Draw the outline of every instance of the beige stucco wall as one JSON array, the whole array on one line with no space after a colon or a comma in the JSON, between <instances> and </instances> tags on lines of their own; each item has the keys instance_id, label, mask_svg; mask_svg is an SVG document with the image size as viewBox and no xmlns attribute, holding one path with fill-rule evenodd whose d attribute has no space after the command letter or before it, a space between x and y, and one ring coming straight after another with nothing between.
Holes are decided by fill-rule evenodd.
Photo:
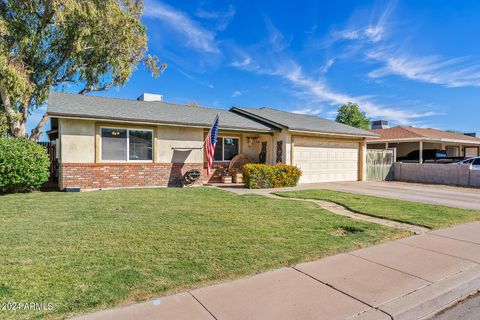
<instances>
[{"instance_id":1,"label":"beige stucco wall","mask_svg":"<svg viewBox=\"0 0 480 320\"><path fill-rule=\"evenodd\" d=\"M282 141L283 146L282 163L291 165L291 134L285 129L283 129L283 130L279 132L275 132L273 136L273 147L271 151L273 156L272 163L275 163L276 159L277 149L277 143L278 141Z\"/></svg>"},{"instance_id":2,"label":"beige stucco wall","mask_svg":"<svg viewBox=\"0 0 480 320\"><path fill-rule=\"evenodd\" d=\"M465 156L468 157L473 157L478 156L480 155L480 151L479 147L470 147L466 146L464 150L465 150Z\"/></svg>"},{"instance_id":3,"label":"beige stucco wall","mask_svg":"<svg viewBox=\"0 0 480 320\"><path fill-rule=\"evenodd\" d=\"M416 150L419 150L419 142L403 142L397 144L393 143L389 143L389 148L396 148L397 152L397 157L401 157L405 156L409 153ZM441 150L443 145L439 144L431 143L427 142L423 142L423 150L436 149Z\"/></svg>"},{"instance_id":4,"label":"beige stucco wall","mask_svg":"<svg viewBox=\"0 0 480 320\"><path fill-rule=\"evenodd\" d=\"M203 163L204 159L204 153L203 148L205 134L205 130L201 128L180 127L161 125L154 127L147 125L144 127L149 129L156 128L156 162L161 163ZM129 128L130 127L142 128L144 126L115 123L104 123L98 124L92 120L83 120L59 119L60 139L60 153L61 161L65 163L94 163L96 160L95 149L96 137L96 131L98 126L112 126ZM272 135L255 133L236 133L220 132L219 136L230 136L240 138L240 152L249 155L256 163L261 149L261 142L267 141L267 152L266 163L274 163L275 148L276 146ZM290 145L286 146L288 140L284 134L279 136L284 142L284 160L287 155L289 160ZM249 137L254 139L253 143L249 146L248 141Z\"/></svg>"},{"instance_id":5,"label":"beige stucco wall","mask_svg":"<svg viewBox=\"0 0 480 320\"><path fill-rule=\"evenodd\" d=\"M60 160L64 163L91 163L95 162L95 122L86 120L59 119L60 147Z\"/></svg>"},{"instance_id":6,"label":"beige stucco wall","mask_svg":"<svg viewBox=\"0 0 480 320\"><path fill-rule=\"evenodd\" d=\"M204 140L203 135L203 129L199 128L164 126L158 126L157 133L157 139L158 155L157 162L164 163L174 162L175 163L203 163L203 149L197 149L202 148ZM185 149L173 149L171 148L187 148ZM189 148L198 148L196 149L186 150Z\"/></svg>"},{"instance_id":7,"label":"beige stucco wall","mask_svg":"<svg viewBox=\"0 0 480 320\"><path fill-rule=\"evenodd\" d=\"M203 145L203 129L199 128L195 128L164 126L157 126L157 162L166 163L174 162L183 163L203 163L203 150L199 149L187 150L175 150L171 147L186 148L201 148ZM87 120L60 119L59 123L60 135L60 160L64 163L95 163L95 146L96 122ZM112 123L112 126L123 126L122 124ZM146 126L146 128L151 128L151 126ZM126 127L130 126L124 125Z\"/></svg>"},{"instance_id":8,"label":"beige stucco wall","mask_svg":"<svg viewBox=\"0 0 480 320\"><path fill-rule=\"evenodd\" d=\"M384 143L368 143L367 148L370 149L385 149L386 144Z\"/></svg>"}]
</instances>

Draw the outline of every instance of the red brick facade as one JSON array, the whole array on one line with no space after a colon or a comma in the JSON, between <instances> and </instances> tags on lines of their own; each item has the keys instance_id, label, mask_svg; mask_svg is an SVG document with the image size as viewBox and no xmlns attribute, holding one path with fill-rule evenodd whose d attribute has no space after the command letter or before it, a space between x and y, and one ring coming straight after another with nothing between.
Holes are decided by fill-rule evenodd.
<instances>
[{"instance_id":1,"label":"red brick facade","mask_svg":"<svg viewBox=\"0 0 480 320\"><path fill-rule=\"evenodd\" d=\"M106 188L129 187L164 186L181 186L184 174L191 169L198 169L203 174L198 183L202 183L204 174L203 168L204 164L188 163L91 163L63 163L60 167L60 188L73 187L78 187L82 189L93 189Z\"/></svg>"},{"instance_id":2,"label":"red brick facade","mask_svg":"<svg viewBox=\"0 0 480 320\"><path fill-rule=\"evenodd\" d=\"M205 162L205 166L204 177L205 182L216 183L221 182L221 178L222 176L225 172L225 170L229 168L230 162L231 161L214 161L213 164L213 173L207 179L206 174L206 169L207 167Z\"/></svg>"}]
</instances>

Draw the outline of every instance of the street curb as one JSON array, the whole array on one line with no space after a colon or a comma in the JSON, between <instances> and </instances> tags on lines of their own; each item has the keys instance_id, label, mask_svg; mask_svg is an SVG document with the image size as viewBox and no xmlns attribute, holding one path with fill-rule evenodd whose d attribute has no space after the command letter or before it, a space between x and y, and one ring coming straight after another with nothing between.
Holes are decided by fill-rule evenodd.
<instances>
[{"instance_id":1,"label":"street curb","mask_svg":"<svg viewBox=\"0 0 480 320\"><path fill-rule=\"evenodd\" d=\"M394 320L428 319L430 317L449 306L453 303L462 299L472 293L480 289L480 265L474 266L453 276L432 284L404 296L392 301L388 302L376 308L392 316Z\"/></svg>"}]
</instances>

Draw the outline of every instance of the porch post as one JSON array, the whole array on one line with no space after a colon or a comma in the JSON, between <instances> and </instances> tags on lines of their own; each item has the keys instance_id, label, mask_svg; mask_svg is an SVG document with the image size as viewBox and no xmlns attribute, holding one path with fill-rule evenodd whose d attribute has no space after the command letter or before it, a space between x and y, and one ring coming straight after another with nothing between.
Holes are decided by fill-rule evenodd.
<instances>
[{"instance_id":1,"label":"porch post","mask_svg":"<svg viewBox=\"0 0 480 320\"><path fill-rule=\"evenodd\" d=\"M419 144L419 162L420 164L423 163L423 141L420 141Z\"/></svg>"},{"instance_id":2,"label":"porch post","mask_svg":"<svg viewBox=\"0 0 480 320\"><path fill-rule=\"evenodd\" d=\"M366 181L366 160L367 146L366 139L363 139L359 144L359 153L358 180L361 181Z\"/></svg>"}]
</instances>

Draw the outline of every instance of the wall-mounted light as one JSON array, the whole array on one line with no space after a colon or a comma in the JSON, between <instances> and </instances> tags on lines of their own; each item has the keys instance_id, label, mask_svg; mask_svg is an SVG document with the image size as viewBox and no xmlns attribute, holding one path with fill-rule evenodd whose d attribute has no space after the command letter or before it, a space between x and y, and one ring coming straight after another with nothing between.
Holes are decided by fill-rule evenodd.
<instances>
[{"instance_id":1,"label":"wall-mounted light","mask_svg":"<svg viewBox=\"0 0 480 320\"><path fill-rule=\"evenodd\" d=\"M252 147L253 144L256 140L258 143L258 138L256 137L247 137L248 146L251 147Z\"/></svg>"}]
</instances>

